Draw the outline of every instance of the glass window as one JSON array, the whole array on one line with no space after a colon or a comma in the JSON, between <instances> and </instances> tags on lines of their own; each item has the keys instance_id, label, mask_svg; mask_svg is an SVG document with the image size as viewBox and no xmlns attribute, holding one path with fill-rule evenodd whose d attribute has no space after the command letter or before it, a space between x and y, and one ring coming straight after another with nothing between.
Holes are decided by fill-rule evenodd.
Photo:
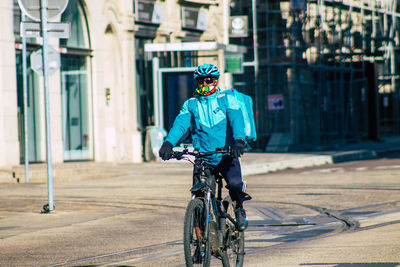
<instances>
[{"instance_id":1,"label":"glass window","mask_svg":"<svg viewBox=\"0 0 400 267\"><path fill-rule=\"evenodd\" d=\"M85 160L92 159L92 147L93 141L91 129L90 112L90 90L89 75L90 45L86 17L80 0L69 0L69 3L61 18L62 22L70 23L71 35L69 39L60 39L60 46L68 48L66 53L61 54L61 81L63 134L64 156L64 161L73 160Z\"/></svg>"},{"instance_id":2,"label":"glass window","mask_svg":"<svg viewBox=\"0 0 400 267\"><path fill-rule=\"evenodd\" d=\"M87 84L88 77L85 57L80 56L63 56L62 82L63 130L64 152L64 160L77 160L88 159L91 157L90 152L90 144L91 140L90 135L89 109L88 88Z\"/></svg>"},{"instance_id":3,"label":"glass window","mask_svg":"<svg viewBox=\"0 0 400 267\"><path fill-rule=\"evenodd\" d=\"M15 53L16 57L16 69L17 91L18 124L19 139L20 145L20 161L21 163L25 162L25 132L24 117L27 116L28 127L27 131L28 137L28 158L29 162L38 162L42 161L40 148L41 148L40 138L41 134L40 130L40 114L39 83L38 76L30 67L30 62L29 58L32 52L40 48L38 44L38 38L27 38L27 89L27 109L25 115L24 104L23 71L22 56L22 38L20 35L20 25L22 18L22 13L17 0L13 0L13 14L14 34L16 45L15 44L16 49ZM27 17L24 20L29 21Z\"/></svg>"},{"instance_id":4,"label":"glass window","mask_svg":"<svg viewBox=\"0 0 400 267\"><path fill-rule=\"evenodd\" d=\"M39 86L38 77L30 67L30 61L27 60L27 110L28 132L28 156L29 162L40 162L40 112L39 89L38 91ZM20 163L25 162L25 141L24 137L25 133L24 120L25 113L24 108L24 95L23 80L22 57L22 51L17 49L16 54L17 93L18 115L18 124L20 135L19 134L20 148ZM31 51L27 51L27 57L29 58Z\"/></svg>"},{"instance_id":5,"label":"glass window","mask_svg":"<svg viewBox=\"0 0 400 267\"><path fill-rule=\"evenodd\" d=\"M70 23L71 33L70 38L66 39L60 39L60 45L66 47L89 48L88 31L86 20L82 7L81 2L77 0L69 0L68 6L62 15L61 21Z\"/></svg>"}]
</instances>

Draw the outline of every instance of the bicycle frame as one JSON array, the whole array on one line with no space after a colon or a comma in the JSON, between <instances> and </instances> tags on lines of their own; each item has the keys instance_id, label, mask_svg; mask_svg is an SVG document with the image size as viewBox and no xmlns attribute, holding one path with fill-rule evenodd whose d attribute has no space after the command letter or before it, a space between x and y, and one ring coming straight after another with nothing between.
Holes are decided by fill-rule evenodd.
<instances>
[{"instance_id":1,"label":"bicycle frame","mask_svg":"<svg viewBox=\"0 0 400 267\"><path fill-rule=\"evenodd\" d=\"M236 226L235 220L224 210L228 207L223 207L222 196L222 188L223 184L221 175L215 174L210 175L216 175L215 180L217 192L215 196L211 187L209 184L211 177L207 176L205 171L206 167L203 160L201 163L200 180L198 183L193 186L191 190L192 194L192 199L197 198L202 198L205 204L204 217L207 218L205 228L205 233L209 234L210 222L212 218L217 224L216 234L218 249L222 249L224 245L223 237L227 229L225 229L225 220L228 219ZM202 237L208 239L210 236ZM199 238L201 236L196 236Z\"/></svg>"}]
</instances>

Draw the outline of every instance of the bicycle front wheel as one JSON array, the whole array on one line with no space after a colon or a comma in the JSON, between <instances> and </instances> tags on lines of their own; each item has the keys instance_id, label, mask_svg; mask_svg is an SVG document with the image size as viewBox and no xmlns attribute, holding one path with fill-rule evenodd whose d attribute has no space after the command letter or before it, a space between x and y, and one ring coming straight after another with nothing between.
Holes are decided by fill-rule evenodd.
<instances>
[{"instance_id":1,"label":"bicycle front wheel","mask_svg":"<svg viewBox=\"0 0 400 267\"><path fill-rule=\"evenodd\" d=\"M204 203L201 199L195 198L190 201L187 208L185 216L184 227L184 235L183 239L184 243L184 252L185 256L186 266L190 267L195 266L201 266L205 267L210 265L211 252L210 248L209 235L210 234L205 232L205 226L207 222L204 210L205 210Z\"/></svg>"}]
</instances>

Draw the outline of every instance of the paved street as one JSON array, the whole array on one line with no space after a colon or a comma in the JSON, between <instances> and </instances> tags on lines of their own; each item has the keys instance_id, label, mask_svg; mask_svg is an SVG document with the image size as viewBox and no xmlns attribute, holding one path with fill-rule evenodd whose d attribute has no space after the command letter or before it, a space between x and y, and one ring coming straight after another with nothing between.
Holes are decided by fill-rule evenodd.
<instances>
[{"instance_id":1,"label":"paved street","mask_svg":"<svg viewBox=\"0 0 400 267\"><path fill-rule=\"evenodd\" d=\"M257 252L246 258L248 266L400 266L400 246L397 238L400 234L400 203L399 199L400 183L398 179L400 173L399 158L352 162L303 170L286 171L276 174L268 175L268 181L266 187L271 188L268 193L274 198L280 198L282 202L288 202L315 209L320 210L344 222L335 231L325 233L322 229L311 230L310 236L303 235L304 239L296 240L292 237L292 242L281 243L267 247L263 252ZM269 206L279 208L279 204L273 202ZM321 238L312 236L318 230ZM302 218L306 212L302 211L298 213ZM286 214L294 214L292 209ZM249 242L245 245L249 247Z\"/></svg>"},{"instance_id":2,"label":"paved street","mask_svg":"<svg viewBox=\"0 0 400 267\"><path fill-rule=\"evenodd\" d=\"M133 165L117 166L125 170L125 175L108 179L94 179L74 181L55 182L55 214L40 214L40 210L47 197L47 185L43 183L2 183L0 189L0 266L183 266L182 230L185 207L190 197L189 193L191 168L189 164L150 163L137 166ZM395 153L384 158L284 171L247 177L248 190L254 199L246 205L250 224L246 234L246 249L245 266L400 266L400 245L398 241L400 234L400 157ZM219 266L215 260L211 266Z\"/></svg>"}]
</instances>

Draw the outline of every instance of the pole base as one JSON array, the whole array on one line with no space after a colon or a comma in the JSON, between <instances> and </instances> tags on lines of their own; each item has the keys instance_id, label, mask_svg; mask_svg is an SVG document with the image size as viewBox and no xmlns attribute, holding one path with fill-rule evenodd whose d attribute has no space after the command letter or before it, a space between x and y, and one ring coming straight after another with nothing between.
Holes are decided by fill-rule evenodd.
<instances>
[{"instance_id":1,"label":"pole base","mask_svg":"<svg viewBox=\"0 0 400 267\"><path fill-rule=\"evenodd\" d=\"M41 210L41 213L50 213L54 212L55 207L53 204L53 208L51 211L50 208L49 204L45 204L44 206L43 204L43 210Z\"/></svg>"}]
</instances>

